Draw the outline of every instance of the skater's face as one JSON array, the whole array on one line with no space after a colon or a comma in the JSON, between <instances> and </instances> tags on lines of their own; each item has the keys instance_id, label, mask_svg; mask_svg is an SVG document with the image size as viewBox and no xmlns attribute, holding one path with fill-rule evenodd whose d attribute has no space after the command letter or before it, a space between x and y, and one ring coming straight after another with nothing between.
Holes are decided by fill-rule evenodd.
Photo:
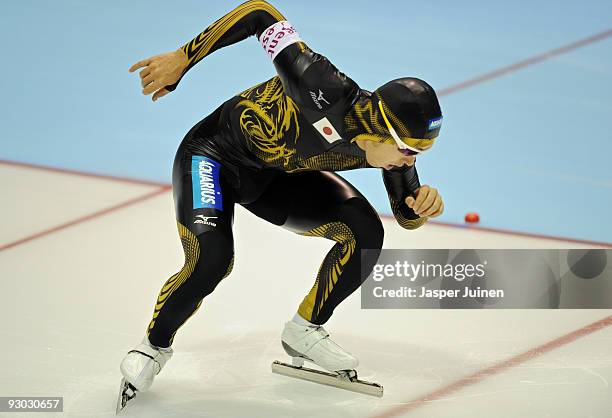
<instances>
[{"instance_id":1,"label":"skater's face","mask_svg":"<svg viewBox=\"0 0 612 418\"><path fill-rule=\"evenodd\" d=\"M356 140L358 146L364 150L366 154L366 159L371 166L376 167L383 168L387 170L406 165L411 166L415 163L416 155L407 155L400 150L398 148L395 144L377 142L365 140Z\"/></svg>"}]
</instances>

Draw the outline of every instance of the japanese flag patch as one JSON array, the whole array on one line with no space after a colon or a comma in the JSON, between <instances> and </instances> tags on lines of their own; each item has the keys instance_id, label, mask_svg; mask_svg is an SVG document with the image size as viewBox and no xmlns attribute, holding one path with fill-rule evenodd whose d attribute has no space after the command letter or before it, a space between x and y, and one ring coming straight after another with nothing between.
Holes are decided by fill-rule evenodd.
<instances>
[{"instance_id":1,"label":"japanese flag patch","mask_svg":"<svg viewBox=\"0 0 612 418\"><path fill-rule=\"evenodd\" d=\"M312 124L315 128L321 135L326 140L330 143L332 143L338 140L341 140L342 138L338 133L330 122L325 116L323 118Z\"/></svg>"}]
</instances>

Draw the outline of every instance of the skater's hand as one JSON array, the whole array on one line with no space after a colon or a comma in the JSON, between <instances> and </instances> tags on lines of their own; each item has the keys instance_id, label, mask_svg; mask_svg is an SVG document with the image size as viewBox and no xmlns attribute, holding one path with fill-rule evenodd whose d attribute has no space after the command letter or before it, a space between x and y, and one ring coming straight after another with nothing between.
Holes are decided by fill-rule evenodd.
<instances>
[{"instance_id":1,"label":"skater's hand","mask_svg":"<svg viewBox=\"0 0 612 418\"><path fill-rule=\"evenodd\" d=\"M154 93L151 100L155 101L159 98L171 92L164 87L177 82L183 73L188 64L187 57L181 49L172 52L158 55L139 61L130 67L129 72L133 72L139 68L143 68L140 72L141 84L143 88L142 92L145 96Z\"/></svg>"},{"instance_id":2,"label":"skater's hand","mask_svg":"<svg viewBox=\"0 0 612 418\"><path fill-rule=\"evenodd\" d=\"M409 195L406 199L405 202L409 208L413 209L413 211L421 217L436 217L442 214L444 209L444 203L437 189L424 185L423 185L414 192L415 197Z\"/></svg>"}]
</instances>

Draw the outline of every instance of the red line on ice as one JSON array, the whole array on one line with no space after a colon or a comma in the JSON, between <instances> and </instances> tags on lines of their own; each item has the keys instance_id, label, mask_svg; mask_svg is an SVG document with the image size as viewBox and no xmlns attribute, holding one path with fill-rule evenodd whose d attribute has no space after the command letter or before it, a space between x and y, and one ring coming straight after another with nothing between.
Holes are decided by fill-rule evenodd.
<instances>
[{"instance_id":1,"label":"red line on ice","mask_svg":"<svg viewBox=\"0 0 612 418\"><path fill-rule=\"evenodd\" d=\"M473 225L438 221L434 220L428 220L428 223L438 226L457 228L469 230L481 231L501 234L548 240L581 244L586 245L598 246L612 248L612 243L587 240L575 239L571 238L532 233L485 227ZM384 214L380 214L380 217L386 218L394 220L393 215Z\"/></svg>"},{"instance_id":2,"label":"red line on ice","mask_svg":"<svg viewBox=\"0 0 612 418\"><path fill-rule=\"evenodd\" d=\"M517 355L480 370L472 374L449 383L420 397L376 415L374 415L370 418L390 418L400 416L420 407L426 406L428 403L443 399L446 396L461 390L465 388L479 383L491 376L498 375L512 368L549 352L555 349L573 342L580 338L588 335L612 325L612 315L611 315L543 344Z\"/></svg>"},{"instance_id":3,"label":"red line on ice","mask_svg":"<svg viewBox=\"0 0 612 418\"><path fill-rule=\"evenodd\" d=\"M98 211L75 219L53 227L4 245L0 245L0 252L48 235L70 227L82 223L108 214L143 201L158 195L170 189L170 186L163 186L144 195L136 197L121 203Z\"/></svg>"},{"instance_id":4,"label":"red line on ice","mask_svg":"<svg viewBox=\"0 0 612 418\"><path fill-rule=\"evenodd\" d=\"M591 36L571 43L528 58L515 63L483 74L473 78L448 87L443 89L439 90L438 95L443 96L454 93L457 91L465 89L508 74L538 63L579 48L605 39L612 36L612 29L609 29Z\"/></svg>"},{"instance_id":5,"label":"red line on ice","mask_svg":"<svg viewBox=\"0 0 612 418\"><path fill-rule=\"evenodd\" d=\"M14 166L19 167L51 172L74 175L92 178L96 178L126 183L164 187L168 184L144 180L123 177L110 175L92 173L70 169L61 168L29 163L0 159L0 165Z\"/></svg>"}]
</instances>

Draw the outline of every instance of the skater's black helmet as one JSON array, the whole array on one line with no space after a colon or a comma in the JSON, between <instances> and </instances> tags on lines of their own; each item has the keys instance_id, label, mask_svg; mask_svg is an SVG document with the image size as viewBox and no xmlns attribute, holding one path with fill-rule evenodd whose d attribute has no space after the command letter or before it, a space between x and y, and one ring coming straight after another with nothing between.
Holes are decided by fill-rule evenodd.
<instances>
[{"instance_id":1,"label":"skater's black helmet","mask_svg":"<svg viewBox=\"0 0 612 418\"><path fill-rule=\"evenodd\" d=\"M440 130L442 122L442 114L436 93L430 85L421 79L409 77L405 77L390 81L375 90L373 95L374 105L378 107L384 124L400 149L411 150L417 153L431 147Z\"/></svg>"}]
</instances>

